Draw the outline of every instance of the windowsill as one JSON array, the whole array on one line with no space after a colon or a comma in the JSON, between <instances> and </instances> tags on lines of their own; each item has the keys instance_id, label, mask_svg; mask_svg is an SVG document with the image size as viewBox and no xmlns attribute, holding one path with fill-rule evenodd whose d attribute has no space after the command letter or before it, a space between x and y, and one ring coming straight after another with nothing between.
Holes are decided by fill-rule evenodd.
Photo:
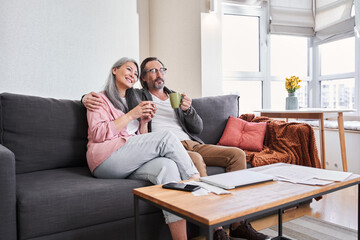
<instances>
[{"instance_id":1,"label":"windowsill","mask_svg":"<svg viewBox=\"0 0 360 240\"><path fill-rule=\"evenodd\" d=\"M345 131L358 132L356 133L360 132L360 121L344 121L344 129ZM337 120L324 120L324 127L325 129L334 130L338 130L338 124ZM290 122L297 122L306 123L312 126L313 127L319 127L319 121L317 120L293 120Z\"/></svg>"}]
</instances>

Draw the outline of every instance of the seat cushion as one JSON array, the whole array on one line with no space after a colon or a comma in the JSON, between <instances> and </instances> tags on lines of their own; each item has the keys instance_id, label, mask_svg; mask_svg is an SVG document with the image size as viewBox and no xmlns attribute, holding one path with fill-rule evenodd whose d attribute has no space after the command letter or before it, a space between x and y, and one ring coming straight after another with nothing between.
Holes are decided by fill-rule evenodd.
<instances>
[{"instance_id":1,"label":"seat cushion","mask_svg":"<svg viewBox=\"0 0 360 240\"><path fill-rule=\"evenodd\" d=\"M132 189L149 185L151 184L145 181L124 179L98 179L92 176L87 167L78 167L76 168L67 168L41 171L17 175L17 196L18 224L21 239L25 239L53 233L71 230L93 225L114 221L134 216ZM157 212L161 210L144 203L140 200L140 214Z\"/></svg>"}]
</instances>

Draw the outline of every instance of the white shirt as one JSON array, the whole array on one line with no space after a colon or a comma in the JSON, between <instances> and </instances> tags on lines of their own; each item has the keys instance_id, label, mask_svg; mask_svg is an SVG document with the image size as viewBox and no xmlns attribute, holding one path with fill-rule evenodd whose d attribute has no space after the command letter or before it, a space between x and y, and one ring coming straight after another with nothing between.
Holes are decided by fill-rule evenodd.
<instances>
[{"instance_id":1,"label":"white shirt","mask_svg":"<svg viewBox=\"0 0 360 240\"><path fill-rule=\"evenodd\" d=\"M179 139L180 141L185 140L192 140L189 136L182 128L174 110L171 106L169 97L168 99L164 101L155 96L151 94L153 99L153 102L157 105L157 109L156 113L151 122L152 130L154 132L164 131L166 130L170 131L176 135Z\"/></svg>"},{"instance_id":2,"label":"white shirt","mask_svg":"<svg viewBox=\"0 0 360 240\"><path fill-rule=\"evenodd\" d=\"M138 131L139 127L139 123L140 124L138 120L136 119L129 122L129 123L126 128L128 129L126 129L129 135L136 135L134 134ZM125 98L121 98L121 99L128 109L126 98L125 100Z\"/></svg>"}]
</instances>

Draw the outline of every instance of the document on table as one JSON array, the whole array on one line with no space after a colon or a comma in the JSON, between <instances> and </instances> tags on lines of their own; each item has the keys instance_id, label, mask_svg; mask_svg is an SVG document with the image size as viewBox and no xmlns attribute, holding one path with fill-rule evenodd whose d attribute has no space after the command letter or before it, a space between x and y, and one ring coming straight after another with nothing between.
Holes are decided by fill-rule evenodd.
<instances>
[{"instance_id":1,"label":"document on table","mask_svg":"<svg viewBox=\"0 0 360 240\"><path fill-rule=\"evenodd\" d=\"M206 195L210 192L212 192L218 195L226 194L230 194L232 193L228 191L219 187L215 186L202 182L193 181L189 181L188 184L196 185L201 187L201 189L192 192L193 194L193 195L197 196Z\"/></svg>"},{"instance_id":2,"label":"document on table","mask_svg":"<svg viewBox=\"0 0 360 240\"><path fill-rule=\"evenodd\" d=\"M275 176L281 181L287 181L295 183L299 183L313 185L326 185L334 181L342 181L349 177L353 173L347 172L342 172L338 171L321 169L296 165L286 164L278 164L278 166L274 165L273 167L262 170L260 172Z\"/></svg>"}]
</instances>

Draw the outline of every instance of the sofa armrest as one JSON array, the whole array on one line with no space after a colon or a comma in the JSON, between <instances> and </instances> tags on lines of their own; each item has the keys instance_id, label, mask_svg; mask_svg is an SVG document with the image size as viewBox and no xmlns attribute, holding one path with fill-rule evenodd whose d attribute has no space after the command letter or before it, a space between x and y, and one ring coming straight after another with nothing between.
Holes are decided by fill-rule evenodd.
<instances>
[{"instance_id":1,"label":"sofa armrest","mask_svg":"<svg viewBox=\"0 0 360 240\"><path fill-rule=\"evenodd\" d=\"M1 239L8 239L15 240L17 239L16 220L16 188L15 165L15 156L13 152L12 152L4 146L0 144L0 207L0 217L1 215L0 233Z\"/></svg>"}]
</instances>

